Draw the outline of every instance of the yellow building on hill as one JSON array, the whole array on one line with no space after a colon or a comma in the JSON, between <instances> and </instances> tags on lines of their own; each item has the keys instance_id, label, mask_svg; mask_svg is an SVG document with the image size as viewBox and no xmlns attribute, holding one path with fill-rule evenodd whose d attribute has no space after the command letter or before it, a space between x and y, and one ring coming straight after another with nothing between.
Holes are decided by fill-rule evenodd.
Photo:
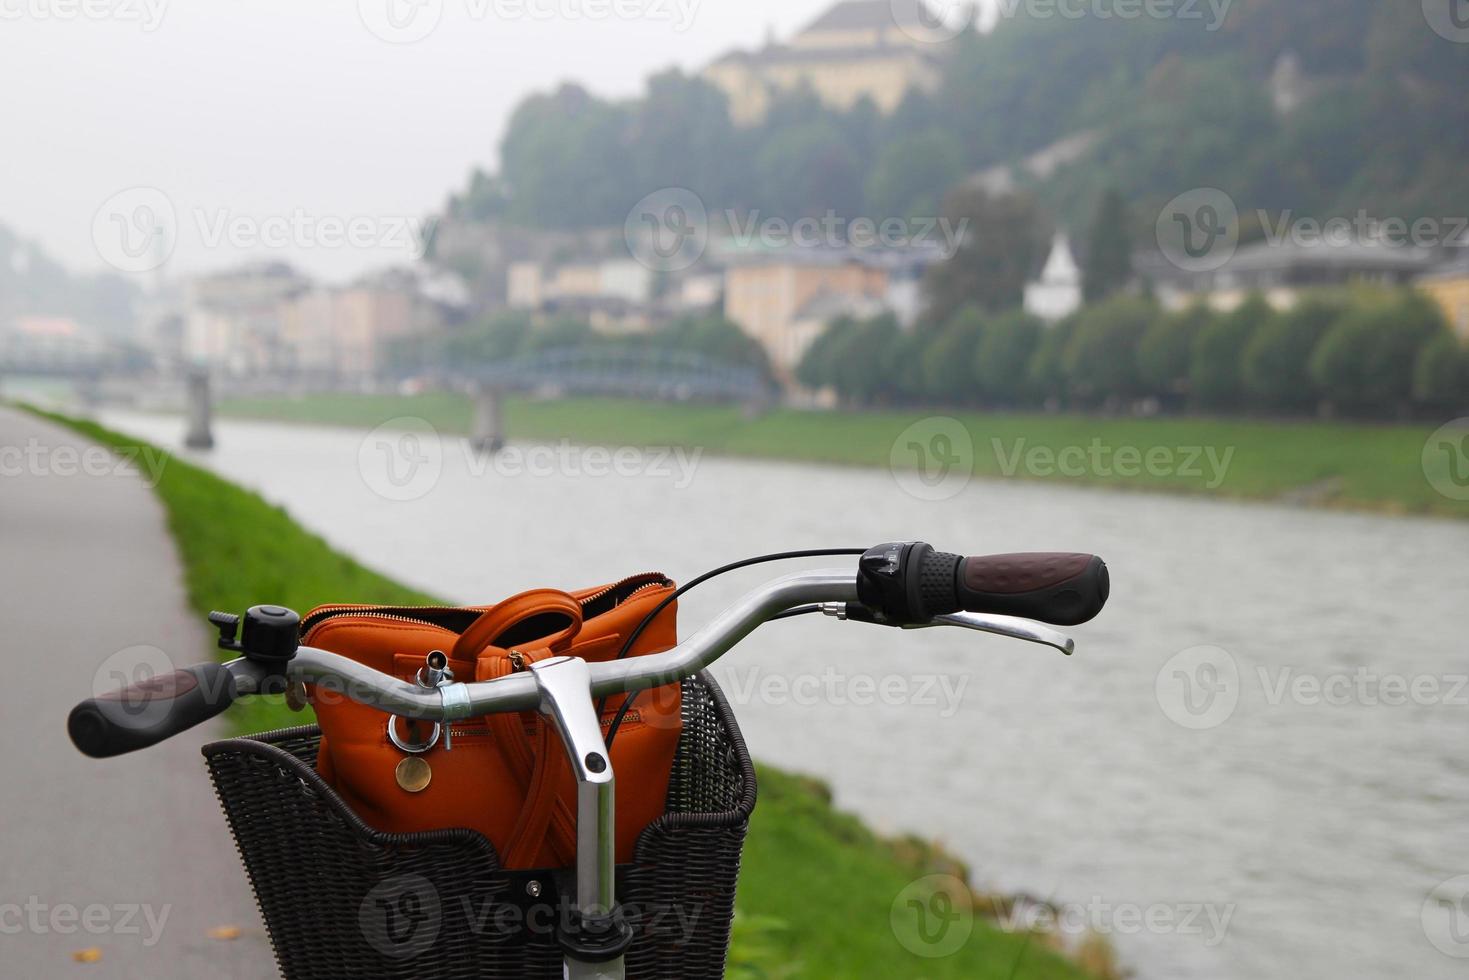
<instances>
[{"instance_id":1,"label":"yellow building on hill","mask_svg":"<svg viewBox=\"0 0 1469 980\"><path fill-rule=\"evenodd\" d=\"M809 88L827 105L844 111L866 97L885 115L894 111L909 91L934 92L940 83L939 59L944 47L932 39L933 18L919 14L916 2L909 13L900 13L910 5L889 0L847 0L834 6L786 44L771 43L757 52L734 51L720 58L706 69L703 76L728 96L732 121L744 127L762 122L776 94Z\"/></svg>"},{"instance_id":2,"label":"yellow building on hill","mask_svg":"<svg viewBox=\"0 0 1469 980\"><path fill-rule=\"evenodd\" d=\"M1440 305L1449 323L1461 340L1469 344L1469 261L1464 261L1421 277L1417 283L1418 287L1429 295Z\"/></svg>"}]
</instances>

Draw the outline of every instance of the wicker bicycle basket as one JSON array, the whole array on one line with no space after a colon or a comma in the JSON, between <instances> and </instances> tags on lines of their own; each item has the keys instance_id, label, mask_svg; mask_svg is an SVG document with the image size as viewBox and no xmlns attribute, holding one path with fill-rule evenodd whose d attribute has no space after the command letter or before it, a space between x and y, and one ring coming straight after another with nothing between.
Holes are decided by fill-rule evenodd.
<instances>
[{"instance_id":1,"label":"wicker bicycle basket","mask_svg":"<svg viewBox=\"0 0 1469 980\"><path fill-rule=\"evenodd\" d=\"M282 975L290 980L559 979L563 967L554 929L573 887L566 872L509 871L501 867L493 845L477 831L455 829L400 835L370 829L319 776L314 767L321 732L312 726L211 743L202 750L263 915ZM636 935L626 960L629 978L719 978L725 970L741 851L757 791L754 769L729 705L711 677L700 675L683 681L683 728L670 784L666 813L639 837L632 865L618 867L617 893Z\"/></svg>"}]
</instances>

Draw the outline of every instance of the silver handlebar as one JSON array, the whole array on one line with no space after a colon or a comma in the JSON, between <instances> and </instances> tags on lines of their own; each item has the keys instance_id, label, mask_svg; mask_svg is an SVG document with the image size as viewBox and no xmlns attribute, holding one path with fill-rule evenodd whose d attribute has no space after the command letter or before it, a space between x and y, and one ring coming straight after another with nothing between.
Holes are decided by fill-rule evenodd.
<instances>
[{"instance_id":1,"label":"silver handlebar","mask_svg":"<svg viewBox=\"0 0 1469 980\"><path fill-rule=\"evenodd\" d=\"M777 615L800 606L816 604L832 615L839 604L858 601L856 580L851 571L827 570L787 575L750 592L685 641L663 653L589 664L592 695L598 698L657 687L686 678L707 667L760 626ZM394 715L440 723L501 712L537 710L541 703L541 691L532 673L519 673L488 681L451 683L431 690L396 678L339 655L303 645L288 665L287 680L315 685L319 694L332 691ZM1068 636L1027 620L965 613L937 617L925 626L954 625L1050 646L1070 655L1075 646ZM250 677L236 677L247 688Z\"/></svg>"}]
</instances>

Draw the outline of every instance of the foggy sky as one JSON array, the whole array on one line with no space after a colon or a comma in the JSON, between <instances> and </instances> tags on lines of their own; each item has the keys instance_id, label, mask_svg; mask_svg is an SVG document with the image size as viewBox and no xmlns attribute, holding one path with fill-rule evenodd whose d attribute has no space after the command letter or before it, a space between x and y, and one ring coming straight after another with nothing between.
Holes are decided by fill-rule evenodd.
<instances>
[{"instance_id":1,"label":"foggy sky","mask_svg":"<svg viewBox=\"0 0 1469 980\"><path fill-rule=\"evenodd\" d=\"M419 219L463 185L472 166L491 168L508 113L524 94L575 79L601 95L635 95L648 75L673 64L696 70L727 49L759 45L773 26L783 39L827 7L831 0L591 0L605 5L574 17L580 0L393 0L444 5L437 29L416 43L389 43L373 35L368 20L383 28L383 0L0 0L0 221L78 272L108 269L93 236L93 220L112 195L138 186L162 192L177 214L178 237L165 273L179 276L258 258L285 259L318 276L337 281L408 257L389 226L393 218ZM377 222L368 236L382 247L350 247L291 232L286 247L255 245L249 236L300 218L344 221L363 215ZM617 18L618 9L646 12L640 19ZM405 21L415 28L433 20Z\"/></svg>"}]
</instances>

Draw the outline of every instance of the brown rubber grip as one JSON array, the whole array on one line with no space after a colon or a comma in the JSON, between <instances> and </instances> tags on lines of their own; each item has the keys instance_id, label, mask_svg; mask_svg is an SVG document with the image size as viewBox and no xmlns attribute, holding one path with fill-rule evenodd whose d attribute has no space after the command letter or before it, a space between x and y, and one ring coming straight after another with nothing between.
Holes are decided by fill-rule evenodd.
<instances>
[{"instance_id":1,"label":"brown rubber grip","mask_svg":"<svg viewBox=\"0 0 1469 980\"><path fill-rule=\"evenodd\" d=\"M963 564L962 585L969 591L1005 595L1032 592L1058 586L1083 574L1094 559L1092 555L1056 553L1034 553L990 556L970 558Z\"/></svg>"},{"instance_id":2,"label":"brown rubber grip","mask_svg":"<svg viewBox=\"0 0 1469 980\"><path fill-rule=\"evenodd\" d=\"M209 663L152 678L77 704L68 717L68 732L75 746L86 755L96 758L107 758L150 746L216 716L240 696L240 691L228 665Z\"/></svg>"},{"instance_id":3,"label":"brown rubber grip","mask_svg":"<svg viewBox=\"0 0 1469 980\"><path fill-rule=\"evenodd\" d=\"M118 690L100 695L99 700L119 701L131 706L140 706L137 710L141 711L143 706L158 702L179 698L197 689L199 685L199 678L195 673L185 670L179 670L174 673L159 675Z\"/></svg>"},{"instance_id":4,"label":"brown rubber grip","mask_svg":"<svg viewBox=\"0 0 1469 980\"><path fill-rule=\"evenodd\" d=\"M1110 581L1107 566L1099 557L1083 554L1033 553L964 558L960 564L957 577L957 596L961 608L973 612L1015 616L1063 626L1074 626L1090 621L1100 613L1110 594Z\"/></svg>"}]
</instances>

